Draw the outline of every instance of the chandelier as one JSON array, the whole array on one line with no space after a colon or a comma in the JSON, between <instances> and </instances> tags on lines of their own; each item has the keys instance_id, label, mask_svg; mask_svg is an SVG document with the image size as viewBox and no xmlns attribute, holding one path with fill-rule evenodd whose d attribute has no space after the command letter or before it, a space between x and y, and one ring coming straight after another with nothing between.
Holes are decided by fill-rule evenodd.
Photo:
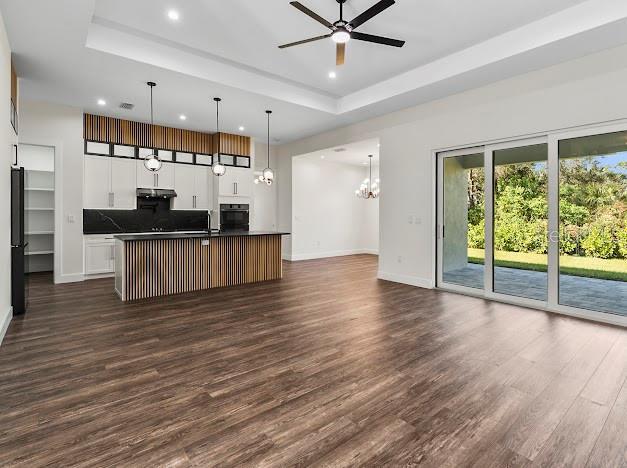
<instances>
[{"instance_id":1,"label":"chandelier","mask_svg":"<svg viewBox=\"0 0 627 468\"><path fill-rule=\"evenodd\" d=\"M372 161L373 155L369 155L369 177L365 179L360 185L359 189L355 190L355 194L358 198L369 199L374 199L378 198L380 193L379 182L378 178L372 181Z\"/></svg>"}]
</instances>

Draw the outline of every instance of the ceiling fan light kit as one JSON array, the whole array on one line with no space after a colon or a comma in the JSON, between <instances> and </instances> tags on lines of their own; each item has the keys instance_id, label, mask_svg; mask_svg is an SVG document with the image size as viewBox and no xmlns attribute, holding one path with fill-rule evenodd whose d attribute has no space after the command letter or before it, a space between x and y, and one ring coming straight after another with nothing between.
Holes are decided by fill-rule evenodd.
<instances>
[{"instance_id":1,"label":"ceiling fan light kit","mask_svg":"<svg viewBox=\"0 0 627 468\"><path fill-rule=\"evenodd\" d=\"M381 0L349 22L346 22L343 17L343 4L348 0L335 0L339 3L340 9L340 19L334 23L331 23L299 2L294 0L290 4L316 21L331 30L331 33L278 46L282 49L329 38L336 44L336 65L343 65L345 61L346 45L351 39L396 47L402 47L405 43L405 41L353 31L358 27L391 6L395 4L395 0Z\"/></svg>"}]
</instances>

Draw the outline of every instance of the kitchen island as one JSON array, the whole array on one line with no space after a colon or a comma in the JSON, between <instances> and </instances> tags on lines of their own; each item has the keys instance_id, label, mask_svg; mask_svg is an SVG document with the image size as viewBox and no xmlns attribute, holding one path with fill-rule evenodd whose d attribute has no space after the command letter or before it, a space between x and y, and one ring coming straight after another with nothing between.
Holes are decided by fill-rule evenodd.
<instances>
[{"instance_id":1,"label":"kitchen island","mask_svg":"<svg viewBox=\"0 0 627 468\"><path fill-rule=\"evenodd\" d=\"M280 279L282 275L282 263L281 246L282 236L289 233L267 231L243 231L239 232L217 232L142 234L127 234L115 235L115 290L123 301L134 300L248 283Z\"/></svg>"}]
</instances>

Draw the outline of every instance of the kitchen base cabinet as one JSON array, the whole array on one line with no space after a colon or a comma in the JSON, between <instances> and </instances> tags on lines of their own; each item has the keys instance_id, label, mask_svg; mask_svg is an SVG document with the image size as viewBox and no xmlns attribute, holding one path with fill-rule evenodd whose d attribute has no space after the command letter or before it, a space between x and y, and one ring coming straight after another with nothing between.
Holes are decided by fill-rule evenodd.
<instances>
[{"instance_id":1,"label":"kitchen base cabinet","mask_svg":"<svg viewBox=\"0 0 627 468\"><path fill-rule=\"evenodd\" d=\"M115 261L115 242L113 236L86 236L84 244L85 271L85 275L110 275L114 273Z\"/></svg>"},{"instance_id":2,"label":"kitchen base cabinet","mask_svg":"<svg viewBox=\"0 0 627 468\"><path fill-rule=\"evenodd\" d=\"M281 252L282 236L287 233L273 232L251 232L238 233L202 234L187 235L179 233L147 235L116 235L115 276L115 288L118 295L125 301L250 283L280 279L282 275L282 256Z\"/></svg>"}]
</instances>

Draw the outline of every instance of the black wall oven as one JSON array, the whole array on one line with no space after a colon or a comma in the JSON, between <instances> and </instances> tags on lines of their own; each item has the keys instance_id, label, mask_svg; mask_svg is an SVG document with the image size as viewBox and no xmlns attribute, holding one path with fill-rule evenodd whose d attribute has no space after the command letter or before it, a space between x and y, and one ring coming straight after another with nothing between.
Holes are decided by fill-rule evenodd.
<instances>
[{"instance_id":1,"label":"black wall oven","mask_svg":"<svg viewBox=\"0 0 627 468\"><path fill-rule=\"evenodd\" d=\"M249 231L249 204L220 204L220 230L225 231Z\"/></svg>"}]
</instances>

